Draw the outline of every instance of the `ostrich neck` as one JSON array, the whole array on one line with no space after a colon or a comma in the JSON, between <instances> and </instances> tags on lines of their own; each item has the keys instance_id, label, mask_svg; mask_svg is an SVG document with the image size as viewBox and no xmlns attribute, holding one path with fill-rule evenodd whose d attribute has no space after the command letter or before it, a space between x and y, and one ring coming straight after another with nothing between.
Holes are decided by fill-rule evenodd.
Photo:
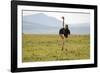
<instances>
[{"instance_id":1,"label":"ostrich neck","mask_svg":"<svg viewBox=\"0 0 100 73\"><path fill-rule=\"evenodd\" d=\"M63 29L64 27L64 18L63 20Z\"/></svg>"}]
</instances>

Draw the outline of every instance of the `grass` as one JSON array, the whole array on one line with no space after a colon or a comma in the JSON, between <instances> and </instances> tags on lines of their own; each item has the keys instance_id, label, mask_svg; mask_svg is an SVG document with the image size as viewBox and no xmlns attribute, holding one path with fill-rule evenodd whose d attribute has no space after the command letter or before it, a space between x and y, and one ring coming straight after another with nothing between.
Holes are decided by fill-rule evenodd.
<instances>
[{"instance_id":1,"label":"grass","mask_svg":"<svg viewBox=\"0 0 100 73\"><path fill-rule=\"evenodd\" d=\"M48 61L63 60L74 60L89 59L90 57L90 39L89 35L71 35L66 39L65 40L64 50L60 49L62 48L61 41L60 37L57 35L43 35L23 34L22 53L22 61L25 62L31 62L44 61Z\"/></svg>"}]
</instances>

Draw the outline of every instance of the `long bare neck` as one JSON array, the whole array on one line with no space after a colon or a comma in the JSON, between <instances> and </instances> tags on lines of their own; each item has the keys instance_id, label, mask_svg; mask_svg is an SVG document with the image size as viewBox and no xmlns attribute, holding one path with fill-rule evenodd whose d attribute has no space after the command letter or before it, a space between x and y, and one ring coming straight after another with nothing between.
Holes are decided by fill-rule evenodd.
<instances>
[{"instance_id":1,"label":"long bare neck","mask_svg":"<svg viewBox=\"0 0 100 73\"><path fill-rule=\"evenodd\" d=\"M64 18L63 20L63 29L64 27Z\"/></svg>"}]
</instances>

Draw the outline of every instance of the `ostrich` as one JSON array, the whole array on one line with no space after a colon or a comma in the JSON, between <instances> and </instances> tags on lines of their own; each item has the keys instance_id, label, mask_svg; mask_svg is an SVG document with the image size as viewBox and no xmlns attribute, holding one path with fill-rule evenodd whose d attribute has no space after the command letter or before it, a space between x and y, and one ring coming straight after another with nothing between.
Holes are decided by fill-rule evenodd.
<instances>
[{"instance_id":1,"label":"ostrich","mask_svg":"<svg viewBox=\"0 0 100 73\"><path fill-rule=\"evenodd\" d=\"M66 26L65 24L65 28L64 25L64 19L66 18L62 17L63 21L62 25L63 23L63 29L62 27L59 31L59 34L61 38L62 42L62 51L64 48L64 39L68 37L69 34L70 36L70 31L67 24Z\"/></svg>"}]
</instances>

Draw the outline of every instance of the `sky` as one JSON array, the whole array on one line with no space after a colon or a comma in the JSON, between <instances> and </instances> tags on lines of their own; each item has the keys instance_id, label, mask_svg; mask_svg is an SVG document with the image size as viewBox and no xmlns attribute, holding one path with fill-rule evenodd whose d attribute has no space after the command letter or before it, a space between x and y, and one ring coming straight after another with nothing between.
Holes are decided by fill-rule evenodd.
<instances>
[{"instance_id":1,"label":"sky","mask_svg":"<svg viewBox=\"0 0 100 73\"><path fill-rule=\"evenodd\" d=\"M91 14L90 15L91 11L90 10L84 9L69 8L65 8L53 7L48 7L34 6L25 6L22 8L23 12L23 18L25 16L29 16L41 13L46 15L46 16L55 18L61 21L62 23L62 18L60 17L64 16L65 18L65 24L68 24L70 28L71 32L77 34L75 33L79 34L81 33L84 34L89 34L90 32L90 28ZM32 29L28 30L30 29L26 30L26 28L25 31L28 32L32 32L32 33L36 31L36 32L40 32L39 31L34 29L33 31L33 29L31 30ZM54 32L55 30L54 31L52 27L52 30L50 27L50 30L48 30L49 28L46 30L45 28L46 31L50 31L51 29L54 33L59 33L57 32L58 31ZM34 28L33 24L32 26L29 27L30 26L25 26L25 28L28 27L31 28L30 27ZM52 24L45 24L49 26L50 25ZM45 23L50 23L48 21ZM58 30L60 28L55 29ZM41 31L43 30L45 29L41 29ZM28 20L30 21L29 18ZM44 19L43 22L44 24ZM32 22L34 22L33 20ZM51 31L50 33L52 33Z\"/></svg>"},{"instance_id":2,"label":"sky","mask_svg":"<svg viewBox=\"0 0 100 73\"><path fill-rule=\"evenodd\" d=\"M23 16L35 14L39 13L43 13L47 15L48 16L55 17L57 19L62 21L61 17L64 16L65 18L65 22L66 24L70 24L74 26L77 26L79 24L86 23L90 23L90 14L88 13L83 13L79 12L81 13L77 12L73 13L75 12L62 12L64 11L60 12L54 12L42 11L44 12L38 11L23 11Z\"/></svg>"}]
</instances>

